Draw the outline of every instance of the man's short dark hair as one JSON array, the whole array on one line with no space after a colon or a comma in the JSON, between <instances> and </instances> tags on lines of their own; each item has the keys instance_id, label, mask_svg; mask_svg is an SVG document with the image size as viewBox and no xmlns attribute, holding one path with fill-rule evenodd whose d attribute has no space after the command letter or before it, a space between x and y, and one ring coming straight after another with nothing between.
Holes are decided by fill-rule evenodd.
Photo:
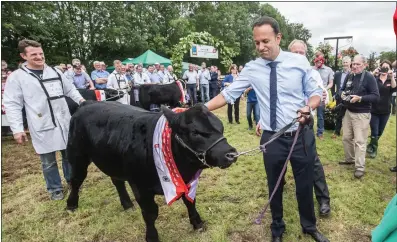
<instances>
[{"instance_id":1,"label":"man's short dark hair","mask_svg":"<svg viewBox=\"0 0 397 242\"><path fill-rule=\"evenodd\" d=\"M18 45L18 49L20 53L25 53L25 49L28 47L42 47L40 43L36 41L27 39L26 39L19 41Z\"/></svg>"},{"instance_id":2,"label":"man's short dark hair","mask_svg":"<svg viewBox=\"0 0 397 242\"><path fill-rule=\"evenodd\" d=\"M252 28L259 27L267 24L271 26L273 30L276 35L281 32L280 31L280 30L278 22L273 18L268 16L263 16L254 21Z\"/></svg>"}]
</instances>

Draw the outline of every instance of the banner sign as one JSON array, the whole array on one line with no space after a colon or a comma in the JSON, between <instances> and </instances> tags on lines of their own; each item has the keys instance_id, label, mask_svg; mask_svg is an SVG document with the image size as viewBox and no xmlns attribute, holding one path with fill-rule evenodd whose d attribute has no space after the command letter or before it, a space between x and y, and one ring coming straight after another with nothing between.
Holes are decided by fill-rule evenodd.
<instances>
[{"instance_id":1,"label":"banner sign","mask_svg":"<svg viewBox=\"0 0 397 242\"><path fill-rule=\"evenodd\" d=\"M201 45L193 44L190 50L190 57L202 58L217 59L218 59L218 50L213 47L214 46Z\"/></svg>"}]
</instances>

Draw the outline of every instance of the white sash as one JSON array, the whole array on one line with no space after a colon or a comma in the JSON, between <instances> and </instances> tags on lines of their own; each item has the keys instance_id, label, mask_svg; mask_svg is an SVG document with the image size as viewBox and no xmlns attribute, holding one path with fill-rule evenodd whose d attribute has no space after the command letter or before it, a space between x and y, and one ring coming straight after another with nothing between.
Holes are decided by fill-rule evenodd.
<instances>
[{"instance_id":1,"label":"white sash","mask_svg":"<svg viewBox=\"0 0 397 242\"><path fill-rule=\"evenodd\" d=\"M165 146L163 149L163 137L162 137L165 125L167 121L163 114L158 121L156 125L153 137L153 152L155 165L164 194L167 204L170 205L179 198L185 193L185 197L191 202L193 202L195 198L198 184L198 179L200 175L202 170L199 170L195 175L192 180L189 184L178 184L179 187L184 187L189 192L183 192L178 194L176 184L174 184L174 180L168 168L164 158ZM176 172L179 174L179 171Z\"/></svg>"}]
</instances>

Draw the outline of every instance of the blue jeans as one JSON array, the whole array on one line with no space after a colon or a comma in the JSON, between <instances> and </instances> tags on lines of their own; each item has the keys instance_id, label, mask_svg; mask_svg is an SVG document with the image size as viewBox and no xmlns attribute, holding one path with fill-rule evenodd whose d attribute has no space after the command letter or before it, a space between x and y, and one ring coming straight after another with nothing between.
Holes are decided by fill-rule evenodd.
<instances>
[{"instance_id":1,"label":"blue jeans","mask_svg":"<svg viewBox=\"0 0 397 242\"><path fill-rule=\"evenodd\" d=\"M195 105L197 102L197 93L196 84L187 84L187 91L190 98L191 106Z\"/></svg>"},{"instance_id":2,"label":"blue jeans","mask_svg":"<svg viewBox=\"0 0 397 242\"><path fill-rule=\"evenodd\" d=\"M209 84L200 84L201 98L202 102L205 103L209 101L210 100L209 97Z\"/></svg>"},{"instance_id":3,"label":"blue jeans","mask_svg":"<svg viewBox=\"0 0 397 242\"><path fill-rule=\"evenodd\" d=\"M52 193L57 191L61 191L63 190L60 176L58 169L56 158L56 152L52 152L50 153L44 154L40 154L40 158L42 163L42 167L43 173L46 183L48 192ZM67 155L66 154L66 150L62 150L61 152L62 156L62 164L63 172L65 180L69 183L71 178L71 167L68 161Z\"/></svg>"},{"instance_id":4,"label":"blue jeans","mask_svg":"<svg viewBox=\"0 0 397 242\"><path fill-rule=\"evenodd\" d=\"M390 114L372 114L371 112L371 118L370 122L371 134L372 137L379 137L382 135L387 123L390 116Z\"/></svg>"},{"instance_id":5,"label":"blue jeans","mask_svg":"<svg viewBox=\"0 0 397 242\"><path fill-rule=\"evenodd\" d=\"M252 110L254 114L254 119L256 124L258 124L260 117L259 105L258 102L247 102L247 106L246 110L247 114L247 118L249 126L251 129L253 126L251 116Z\"/></svg>"},{"instance_id":6,"label":"blue jeans","mask_svg":"<svg viewBox=\"0 0 397 242\"><path fill-rule=\"evenodd\" d=\"M317 136L319 136L323 134L324 130L324 114L325 106L326 105L322 104L317 108Z\"/></svg>"}]
</instances>

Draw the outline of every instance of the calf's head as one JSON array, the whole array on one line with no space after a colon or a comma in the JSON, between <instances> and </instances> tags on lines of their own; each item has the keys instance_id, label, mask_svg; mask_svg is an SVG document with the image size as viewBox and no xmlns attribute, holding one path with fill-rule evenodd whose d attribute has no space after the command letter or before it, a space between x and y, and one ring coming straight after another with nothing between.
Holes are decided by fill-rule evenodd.
<instances>
[{"instance_id":1,"label":"calf's head","mask_svg":"<svg viewBox=\"0 0 397 242\"><path fill-rule=\"evenodd\" d=\"M236 161L236 149L229 144L223 134L224 128L222 122L202 104L198 104L182 113L175 113L169 109L163 106L162 110L172 130L172 132L182 149L186 149L191 155L197 158L193 160L203 168L210 167L215 167L226 168Z\"/></svg>"}]
</instances>

